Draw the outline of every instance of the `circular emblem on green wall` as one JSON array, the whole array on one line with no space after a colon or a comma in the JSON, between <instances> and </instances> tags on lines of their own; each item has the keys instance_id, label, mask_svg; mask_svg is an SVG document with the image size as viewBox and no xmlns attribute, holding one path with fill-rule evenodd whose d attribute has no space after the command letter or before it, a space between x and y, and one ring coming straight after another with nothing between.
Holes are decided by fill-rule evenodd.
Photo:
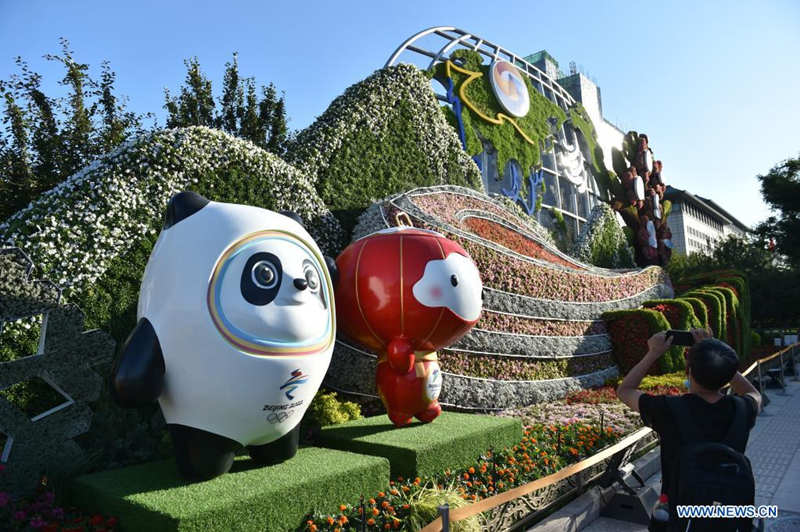
<instances>
[{"instance_id":1,"label":"circular emblem on green wall","mask_svg":"<svg viewBox=\"0 0 800 532\"><path fill-rule=\"evenodd\" d=\"M503 108L511 115L517 117L523 117L528 113L530 104L529 95L526 85L522 76L516 67L507 61L498 59L493 62L490 69L490 80L493 91L497 99Z\"/></svg>"}]
</instances>

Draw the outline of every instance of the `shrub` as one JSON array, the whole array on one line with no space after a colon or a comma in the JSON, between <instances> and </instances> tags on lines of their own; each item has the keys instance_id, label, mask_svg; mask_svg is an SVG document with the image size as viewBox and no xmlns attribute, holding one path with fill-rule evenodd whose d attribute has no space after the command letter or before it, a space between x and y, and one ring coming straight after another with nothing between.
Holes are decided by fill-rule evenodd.
<instances>
[{"instance_id":1,"label":"shrub","mask_svg":"<svg viewBox=\"0 0 800 532\"><path fill-rule=\"evenodd\" d=\"M680 297L675 299L677 299L685 302L691 305L693 311L702 328L709 328L709 320L708 309L705 304L701 299L694 297Z\"/></svg>"},{"instance_id":2,"label":"shrub","mask_svg":"<svg viewBox=\"0 0 800 532\"><path fill-rule=\"evenodd\" d=\"M725 304L721 295L713 292L710 292L702 288L698 288L681 294L680 298L688 298L690 297L700 299L706 306L708 313L708 319L709 325L715 338L724 339L726 332Z\"/></svg>"},{"instance_id":3,"label":"shrub","mask_svg":"<svg viewBox=\"0 0 800 532\"><path fill-rule=\"evenodd\" d=\"M427 487L421 489L409 499L409 505L408 530L420 530L433 521L439 516L438 506L446 503L452 510L468 505L461 492L452 484L441 488L437 486ZM482 530L479 514L451 524L451 529L455 532L478 532Z\"/></svg>"},{"instance_id":4,"label":"shrub","mask_svg":"<svg viewBox=\"0 0 800 532\"><path fill-rule=\"evenodd\" d=\"M477 166L462 148L457 134L448 124L431 89L429 79L413 65L402 64L377 71L371 76L347 89L344 94L334 100L323 114L288 145L287 160L310 177L320 196L342 222L348 235L356 223L358 215L375 200L419 186L451 183L482 190L481 176Z\"/></svg>"},{"instance_id":5,"label":"shrub","mask_svg":"<svg viewBox=\"0 0 800 532\"><path fill-rule=\"evenodd\" d=\"M753 331L751 331L751 344L753 347L757 347L761 346L761 337L757 332Z\"/></svg>"},{"instance_id":6,"label":"shrub","mask_svg":"<svg viewBox=\"0 0 800 532\"><path fill-rule=\"evenodd\" d=\"M651 336L657 332L670 329L670 325L666 318L659 312L649 309L636 309L606 312L602 316L607 323L607 329L611 338L615 357L621 373L625 374L644 357L648 350L647 341ZM682 355L683 349L679 347L672 347L662 356L658 360L658 364L653 366L649 372L671 373L683 365Z\"/></svg>"},{"instance_id":7,"label":"shrub","mask_svg":"<svg viewBox=\"0 0 800 532\"><path fill-rule=\"evenodd\" d=\"M336 392L326 392L319 390L313 399L306 414L310 421L320 427L339 424L352 420L361 418L361 412L358 404L348 401L338 401Z\"/></svg>"},{"instance_id":8,"label":"shrub","mask_svg":"<svg viewBox=\"0 0 800 532\"><path fill-rule=\"evenodd\" d=\"M572 249L571 254L580 260L598 266L608 268L630 268L635 267L632 250L628 243L627 237L617 220L615 212L606 203L599 203L593 209L577 240Z\"/></svg>"}]
</instances>

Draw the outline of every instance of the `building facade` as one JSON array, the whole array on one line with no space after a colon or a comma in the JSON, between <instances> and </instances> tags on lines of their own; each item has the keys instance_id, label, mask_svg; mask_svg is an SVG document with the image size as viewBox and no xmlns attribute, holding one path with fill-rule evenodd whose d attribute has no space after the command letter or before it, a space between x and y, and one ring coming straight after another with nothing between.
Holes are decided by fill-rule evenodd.
<instances>
[{"instance_id":1,"label":"building facade","mask_svg":"<svg viewBox=\"0 0 800 532\"><path fill-rule=\"evenodd\" d=\"M719 241L726 239L730 235L744 236L751 230L710 199L694 195L687 191L668 186L664 198L672 202L672 208L668 217L667 222L672 232L673 251L686 255L694 253L710 253Z\"/></svg>"}]
</instances>

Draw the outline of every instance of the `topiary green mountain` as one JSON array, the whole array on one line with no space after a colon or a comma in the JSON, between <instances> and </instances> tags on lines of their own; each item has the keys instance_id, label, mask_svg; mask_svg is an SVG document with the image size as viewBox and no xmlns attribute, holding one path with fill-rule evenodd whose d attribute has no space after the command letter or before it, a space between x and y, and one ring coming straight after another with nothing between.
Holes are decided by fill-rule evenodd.
<instances>
[{"instance_id":1,"label":"topiary green mountain","mask_svg":"<svg viewBox=\"0 0 800 532\"><path fill-rule=\"evenodd\" d=\"M349 88L308 128L298 134L288 147L287 160L311 179L323 201L336 215L348 233L356 224L358 215L378 199L419 186L455 184L482 190L480 171L461 146L457 135L440 109L427 77L414 66L404 64L378 70L373 75Z\"/></svg>"}]
</instances>

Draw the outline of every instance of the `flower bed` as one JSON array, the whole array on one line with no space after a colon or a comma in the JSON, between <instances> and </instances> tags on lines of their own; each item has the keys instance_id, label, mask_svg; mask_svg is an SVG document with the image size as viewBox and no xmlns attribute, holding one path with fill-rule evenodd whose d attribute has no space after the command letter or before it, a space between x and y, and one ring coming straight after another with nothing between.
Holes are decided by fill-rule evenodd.
<instances>
[{"instance_id":1,"label":"flower bed","mask_svg":"<svg viewBox=\"0 0 800 532\"><path fill-rule=\"evenodd\" d=\"M495 331L502 331L517 334L556 336L580 336L606 333L604 321L577 321L535 318L524 317L484 309L476 328Z\"/></svg>"},{"instance_id":2,"label":"flower bed","mask_svg":"<svg viewBox=\"0 0 800 532\"><path fill-rule=\"evenodd\" d=\"M557 264L574 269L584 269L577 265L549 251L539 243L494 221L476 217L466 217L463 221L463 226L481 238L500 244L518 253L534 258Z\"/></svg>"},{"instance_id":3,"label":"flower bed","mask_svg":"<svg viewBox=\"0 0 800 532\"><path fill-rule=\"evenodd\" d=\"M579 357L554 360L532 359L524 357L507 357L495 355L483 355L471 353L465 353L454 350L444 350L439 353L439 364L443 371L460 375L501 380L510 380L529 381L562 378L574 375L580 375L600 370L612 366L614 362L611 353L605 353L594 356Z\"/></svg>"},{"instance_id":4,"label":"flower bed","mask_svg":"<svg viewBox=\"0 0 800 532\"><path fill-rule=\"evenodd\" d=\"M43 476L36 494L26 498L17 498L4 491L0 491L0 523L3 531L27 531L36 530L40 532L114 532L120 521L115 517L109 517L99 514L87 514L75 508L61 506L56 499L56 494L47 484L47 478ZM0 463L0 476L4 473L6 466Z\"/></svg>"},{"instance_id":5,"label":"flower bed","mask_svg":"<svg viewBox=\"0 0 800 532\"><path fill-rule=\"evenodd\" d=\"M550 474L570 464L581 460L612 444L622 437L622 433L613 426L603 427L573 421L556 426L552 423L532 425L527 428L521 441L513 447L494 451L488 449L479 457L475 457L474 465L457 470L447 470L438 476L411 479L397 478L386 489L365 500L363 511L360 504L352 502L340 504L337 514L311 514L302 529L308 531L363 530L406 530L412 514L416 494L429 487L454 490L465 500L472 502L500 493Z\"/></svg>"}]
</instances>

